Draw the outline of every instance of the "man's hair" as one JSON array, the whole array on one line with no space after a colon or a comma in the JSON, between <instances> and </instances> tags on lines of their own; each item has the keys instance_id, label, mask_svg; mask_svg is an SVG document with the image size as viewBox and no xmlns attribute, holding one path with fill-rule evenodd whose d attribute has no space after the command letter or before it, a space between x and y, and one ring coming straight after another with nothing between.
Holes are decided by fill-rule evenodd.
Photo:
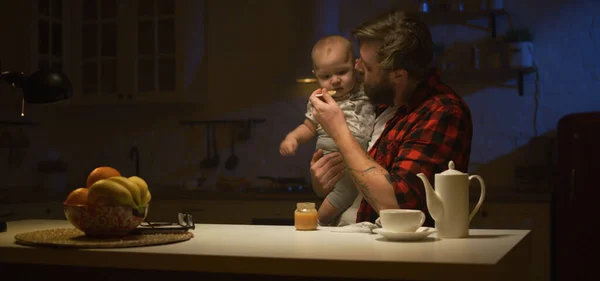
<instances>
[{"instance_id":1,"label":"man's hair","mask_svg":"<svg viewBox=\"0 0 600 281\"><path fill-rule=\"evenodd\" d=\"M333 46L337 44L341 44L344 48L346 52L346 57L348 61L353 60L353 53L352 44L350 40L342 36L336 35L329 35L331 36L326 36L318 40L315 44L312 49L311 56L313 63L313 69L317 70L314 61L315 63L315 57L318 52L325 52L326 55L333 51Z\"/></svg>"},{"instance_id":2,"label":"man's hair","mask_svg":"<svg viewBox=\"0 0 600 281\"><path fill-rule=\"evenodd\" d=\"M367 41L378 41L383 43L377 53L378 57L378 62L382 68L388 71L400 69L405 69L412 78L420 79L424 77L428 69L433 57L432 46L433 45L431 33L427 25L417 19L397 10L389 12L364 23L359 26L352 32L352 36L360 42Z\"/></svg>"}]
</instances>

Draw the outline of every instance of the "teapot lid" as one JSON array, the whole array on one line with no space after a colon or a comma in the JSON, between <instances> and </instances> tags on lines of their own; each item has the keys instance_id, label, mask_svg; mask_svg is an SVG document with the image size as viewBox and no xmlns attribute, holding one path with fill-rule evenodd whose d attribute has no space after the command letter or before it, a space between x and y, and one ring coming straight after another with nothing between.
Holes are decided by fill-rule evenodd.
<instances>
[{"instance_id":1,"label":"teapot lid","mask_svg":"<svg viewBox=\"0 0 600 281\"><path fill-rule=\"evenodd\" d=\"M453 161L450 161L448 164L448 170L447 170L439 174L442 175L466 175L466 174L461 172L457 170L455 170L455 165Z\"/></svg>"}]
</instances>

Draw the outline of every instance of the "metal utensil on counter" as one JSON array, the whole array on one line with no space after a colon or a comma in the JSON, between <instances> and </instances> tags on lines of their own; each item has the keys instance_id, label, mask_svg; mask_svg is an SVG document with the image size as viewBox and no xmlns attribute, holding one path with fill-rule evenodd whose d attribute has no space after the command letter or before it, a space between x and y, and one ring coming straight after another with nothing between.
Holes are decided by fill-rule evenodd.
<instances>
[{"instance_id":1,"label":"metal utensil on counter","mask_svg":"<svg viewBox=\"0 0 600 281\"><path fill-rule=\"evenodd\" d=\"M231 124L231 154L227 160L226 159L225 167L227 170L231 170L235 169L237 165L239 160L237 156L234 149L236 137L235 134L235 123Z\"/></svg>"}]
</instances>

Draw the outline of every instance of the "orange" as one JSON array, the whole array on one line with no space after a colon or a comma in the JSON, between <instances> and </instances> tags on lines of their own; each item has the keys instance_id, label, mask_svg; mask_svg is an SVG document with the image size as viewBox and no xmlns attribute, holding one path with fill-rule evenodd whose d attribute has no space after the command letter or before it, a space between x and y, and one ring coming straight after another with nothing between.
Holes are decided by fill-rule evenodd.
<instances>
[{"instance_id":1,"label":"orange","mask_svg":"<svg viewBox=\"0 0 600 281\"><path fill-rule=\"evenodd\" d=\"M87 205L88 193L89 189L82 187L74 190L70 193L64 203L64 204L73 205Z\"/></svg>"},{"instance_id":2,"label":"orange","mask_svg":"<svg viewBox=\"0 0 600 281\"><path fill-rule=\"evenodd\" d=\"M97 181L104 179L107 179L111 177L117 176L121 176L120 172L114 168L106 166L102 166L104 167L100 167L96 168L88 175L86 183L86 187L88 188Z\"/></svg>"}]
</instances>

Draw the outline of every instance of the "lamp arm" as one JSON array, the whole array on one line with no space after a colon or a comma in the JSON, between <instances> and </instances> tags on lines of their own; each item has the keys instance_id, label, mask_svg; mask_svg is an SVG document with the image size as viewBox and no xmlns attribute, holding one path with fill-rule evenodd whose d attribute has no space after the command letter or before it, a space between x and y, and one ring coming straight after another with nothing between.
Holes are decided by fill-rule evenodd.
<instances>
[{"instance_id":1,"label":"lamp arm","mask_svg":"<svg viewBox=\"0 0 600 281\"><path fill-rule=\"evenodd\" d=\"M21 88L24 82L27 78L22 72L14 72L6 71L0 73L0 80L5 79L7 83L13 87L14 88Z\"/></svg>"}]
</instances>

